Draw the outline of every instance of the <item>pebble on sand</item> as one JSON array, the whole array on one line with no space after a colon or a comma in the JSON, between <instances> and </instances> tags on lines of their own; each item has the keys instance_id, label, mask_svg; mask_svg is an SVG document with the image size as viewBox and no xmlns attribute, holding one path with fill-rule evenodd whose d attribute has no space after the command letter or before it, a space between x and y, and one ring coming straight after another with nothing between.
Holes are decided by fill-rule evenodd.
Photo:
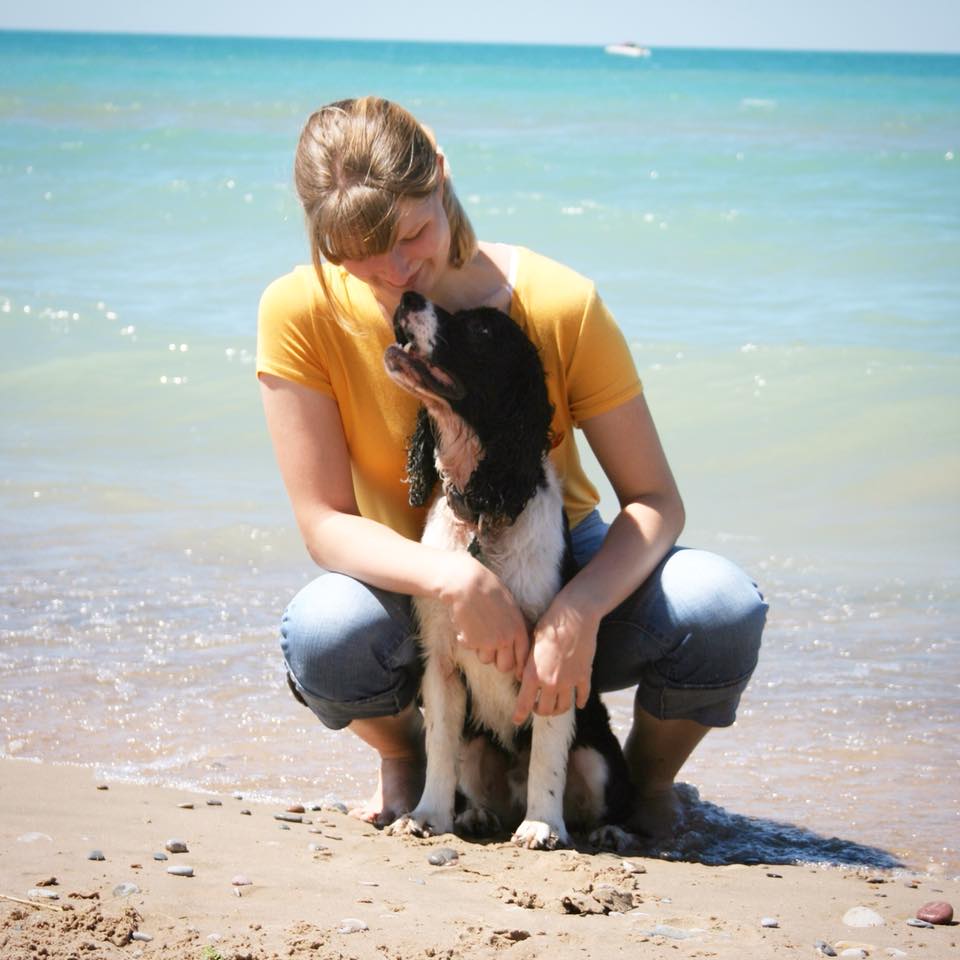
<instances>
[{"instance_id":1,"label":"pebble on sand","mask_svg":"<svg viewBox=\"0 0 960 960\"><path fill-rule=\"evenodd\" d=\"M945 901L932 901L925 904L918 909L916 913L916 918L932 924L949 924L953 919L954 912L951 904Z\"/></svg>"},{"instance_id":2,"label":"pebble on sand","mask_svg":"<svg viewBox=\"0 0 960 960\"><path fill-rule=\"evenodd\" d=\"M168 867L166 872L171 875L187 877L194 877L194 871L192 867L184 865L176 865Z\"/></svg>"},{"instance_id":3,"label":"pebble on sand","mask_svg":"<svg viewBox=\"0 0 960 960\"><path fill-rule=\"evenodd\" d=\"M51 890L40 888L31 888L27 893L28 898L48 900L59 900L59 894Z\"/></svg>"},{"instance_id":4,"label":"pebble on sand","mask_svg":"<svg viewBox=\"0 0 960 960\"><path fill-rule=\"evenodd\" d=\"M865 928L885 925L884 920L880 915L871 909L863 906L857 906L848 910L843 916L842 921L846 926L857 928Z\"/></svg>"},{"instance_id":5,"label":"pebble on sand","mask_svg":"<svg viewBox=\"0 0 960 960\"><path fill-rule=\"evenodd\" d=\"M451 848L441 848L431 853L428 857L428 862L433 865L442 866L456 862L459 858L459 853Z\"/></svg>"}]
</instances>

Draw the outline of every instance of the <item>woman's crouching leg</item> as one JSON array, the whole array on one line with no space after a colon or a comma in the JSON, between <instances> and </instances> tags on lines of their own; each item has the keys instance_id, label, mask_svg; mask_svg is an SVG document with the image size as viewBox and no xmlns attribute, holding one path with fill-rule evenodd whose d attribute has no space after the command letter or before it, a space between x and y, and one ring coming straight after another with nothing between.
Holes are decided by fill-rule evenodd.
<instances>
[{"instance_id":1,"label":"woman's crouching leg","mask_svg":"<svg viewBox=\"0 0 960 960\"><path fill-rule=\"evenodd\" d=\"M634 723L624 749L640 798L636 825L650 834L670 831L676 803L672 787L675 776L710 728L732 725L738 705L756 665L768 607L754 582L732 562L706 551L675 548L632 596L603 619L599 635L595 680L601 690L614 690L636 685Z\"/></svg>"},{"instance_id":2,"label":"woman's crouching leg","mask_svg":"<svg viewBox=\"0 0 960 960\"><path fill-rule=\"evenodd\" d=\"M397 715L413 702L419 687L422 668L412 626L409 597L374 588L343 574L325 573L303 588L291 601L281 620L281 646L293 691L329 729L342 729L357 720Z\"/></svg>"}]
</instances>

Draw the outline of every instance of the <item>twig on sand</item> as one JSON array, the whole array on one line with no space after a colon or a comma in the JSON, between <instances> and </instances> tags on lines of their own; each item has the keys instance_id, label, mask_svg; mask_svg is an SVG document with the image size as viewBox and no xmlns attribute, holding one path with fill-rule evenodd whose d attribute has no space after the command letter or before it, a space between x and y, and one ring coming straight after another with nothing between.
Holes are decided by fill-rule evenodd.
<instances>
[{"instance_id":1,"label":"twig on sand","mask_svg":"<svg viewBox=\"0 0 960 960\"><path fill-rule=\"evenodd\" d=\"M59 912L64 912L64 908L58 905L35 900L30 900L0 893L0 899L6 900L34 907L50 909Z\"/></svg>"}]
</instances>

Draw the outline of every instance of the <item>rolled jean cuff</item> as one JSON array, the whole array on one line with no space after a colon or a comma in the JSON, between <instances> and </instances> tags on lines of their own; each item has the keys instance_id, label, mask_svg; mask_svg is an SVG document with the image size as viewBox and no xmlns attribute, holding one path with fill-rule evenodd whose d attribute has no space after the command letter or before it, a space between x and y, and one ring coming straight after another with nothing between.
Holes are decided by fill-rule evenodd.
<instances>
[{"instance_id":1,"label":"rolled jean cuff","mask_svg":"<svg viewBox=\"0 0 960 960\"><path fill-rule=\"evenodd\" d=\"M420 680L418 675L406 675L397 686L374 697L352 701L336 701L317 696L304 689L288 674L288 679L296 697L310 709L327 728L337 730L347 727L353 720L397 715L413 701L418 692Z\"/></svg>"},{"instance_id":2,"label":"rolled jean cuff","mask_svg":"<svg viewBox=\"0 0 960 960\"><path fill-rule=\"evenodd\" d=\"M741 678L727 685L712 687L673 687L662 685L662 678L658 678L660 683L651 683L645 677L637 689L635 703L658 720L689 719L708 727L729 727L734 723L741 696L748 684L753 670Z\"/></svg>"}]
</instances>

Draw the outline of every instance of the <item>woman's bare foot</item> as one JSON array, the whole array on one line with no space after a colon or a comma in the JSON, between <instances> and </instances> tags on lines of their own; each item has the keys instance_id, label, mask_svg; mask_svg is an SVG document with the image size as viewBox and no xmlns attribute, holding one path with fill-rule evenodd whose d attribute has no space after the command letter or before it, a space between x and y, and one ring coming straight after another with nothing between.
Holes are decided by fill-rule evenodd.
<instances>
[{"instance_id":1,"label":"woman's bare foot","mask_svg":"<svg viewBox=\"0 0 960 960\"><path fill-rule=\"evenodd\" d=\"M630 820L630 828L639 834L654 840L662 840L675 835L682 816L682 806L674 788L674 779L693 750L710 729L694 721L683 719L658 720L637 704L634 711L634 723L624 745L624 753L633 782L638 787L634 813Z\"/></svg>"},{"instance_id":2,"label":"woman's bare foot","mask_svg":"<svg viewBox=\"0 0 960 960\"><path fill-rule=\"evenodd\" d=\"M638 795L635 800L635 807L628 824L629 829L644 838L652 840L663 840L674 837L682 817L682 807L672 783L660 788Z\"/></svg>"},{"instance_id":3,"label":"woman's bare foot","mask_svg":"<svg viewBox=\"0 0 960 960\"><path fill-rule=\"evenodd\" d=\"M411 758L390 758L382 757L376 790L367 802L349 811L350 815L379 827L387 826L403 814L412 810L420 799L424 782L424 763L422 757Z\"/></svg>"},{"instance_id":4,"label":"woman's bare foot","mask_svg":"<svg viewBox=\"0 0 960 960\"><path fill-rule=\"evenodd\" d=\"M377 789L367 802L350 811L351 815L380 827L390 824L401 815L413 809L419 800L423 789L425 772L425 757L422 716L414 703L395 716L370 718L353 721L348 728L379 753L380 762Z\"/></svg>"}]
</instances>

